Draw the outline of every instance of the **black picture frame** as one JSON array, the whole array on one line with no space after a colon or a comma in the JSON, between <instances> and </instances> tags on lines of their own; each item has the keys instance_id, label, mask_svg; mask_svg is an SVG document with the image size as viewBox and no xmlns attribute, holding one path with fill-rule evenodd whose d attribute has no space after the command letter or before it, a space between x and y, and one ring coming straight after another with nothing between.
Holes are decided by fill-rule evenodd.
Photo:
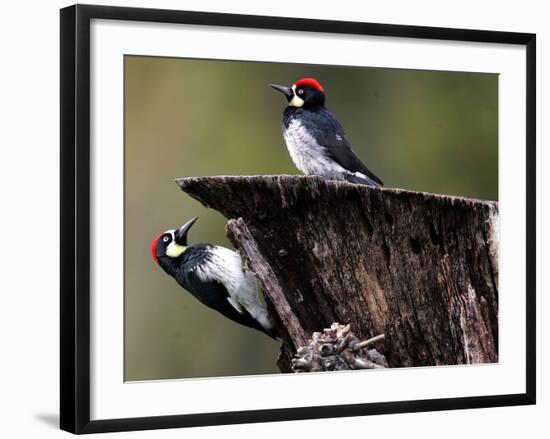
<instances>
[{"instance_id":1,"label":"black picture frame","mask_svg":"<svg viewBox=\"0 0 550 439\"><path fill-rule=\"evenodd\" d=\"M535 404L536 396L535 272L536 268L536 176L535 171L536 93L536 34L506 32L304 19L103 6L75 5L61 10L60 70L61 74L61 149L60 153L61 169L61 277L60 422L61 429L77 434L166 428L339 417ZM526 161L527 165L526 254L526 393L503 395L308 407L215 413L188 414L120 419L90 420L90 112L90 23L92 19L121 20L315 32L511 44L526 46Z\"/></svg>"}]
</instances>

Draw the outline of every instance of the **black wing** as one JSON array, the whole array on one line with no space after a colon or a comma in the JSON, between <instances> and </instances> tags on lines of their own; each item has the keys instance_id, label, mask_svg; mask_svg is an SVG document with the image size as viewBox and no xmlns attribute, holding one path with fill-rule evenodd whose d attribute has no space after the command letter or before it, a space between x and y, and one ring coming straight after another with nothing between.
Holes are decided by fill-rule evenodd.
<instances>
[{"instance_id":1,"label":"black wing","mask_svg":"<svg viewBox=\"0 0 550 439\"><path fill-rule=\"evenodd\" d=\"M347 170L351 172L358 172L365 175L377 185L383 186L383 182L376 175L370 171L353 151L349 142L341 125L328 109L324 108L319 111L312 113L312 122L308 129L314 136L319 145L325 147L326 152L334 161Z\"/></svg>"},{"instance_id":2,"label":"black wing","mask_svg":"<svg viewBox=\"0 0 550 439\"><path fill-rule=\"evenodd\" d=\"M212 281L206 282L198 278L194 271L189 271L185 276L182 286L192 294L198 300L208 307L217 311L226 317L242 325L265 332L264 328L252 317L243 306L240 313L228 300L230 297L226 288L220 283L216 281Z\"/></svg>"}]
</instances>

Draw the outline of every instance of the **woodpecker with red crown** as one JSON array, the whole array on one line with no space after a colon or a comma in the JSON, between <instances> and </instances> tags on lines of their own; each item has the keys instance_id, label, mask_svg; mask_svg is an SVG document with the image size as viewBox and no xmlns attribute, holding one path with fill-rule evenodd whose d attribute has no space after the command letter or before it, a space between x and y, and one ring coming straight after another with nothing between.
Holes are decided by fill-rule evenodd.
<instances>
[{"instance_id":1,"label":"woodpecker with red crown","mask_svg":"<svg viewBox=\"0 0 550 439\"><path fill-rule=\"evenodd\" d=\"M242 261L238 253L220 246L208 244L199 244L187 245L187 235L189 230L199 218L195 217L176 230L169 230L161 234L153 241L151 249L153 258L159 266L197 299L205 305L217 311L226 317L242 325L256 329L265 333L273 338L278 338L272 320L260 299L258 286L255 276L249 271L243 269Z\"/></svg>"},{"instance_id":2,"label":"woodpecker with red crown","mask_svg":"<svg viewBox=\"0 0 550 439\"><path fill-rule=\"evenodd\" d=\"M283 112L283 136L290 155L296 167L306 175L315 175L334 180L341 180L378 187L383 185L382 181L367 168L353 151L341 125L331 112L325 106L325 95L323 87L317 80L310 78L304 78L294 83L291 88L271 83L272 88L284 94L289 104Z\"/></svg>"}]
</instances>

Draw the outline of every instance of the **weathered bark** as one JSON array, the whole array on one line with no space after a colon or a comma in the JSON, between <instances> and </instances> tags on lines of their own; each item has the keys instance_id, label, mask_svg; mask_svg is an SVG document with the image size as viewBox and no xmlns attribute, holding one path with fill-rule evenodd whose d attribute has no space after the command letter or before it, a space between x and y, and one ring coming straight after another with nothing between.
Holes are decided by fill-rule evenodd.
<instances>
[{"instance_id":1,"label":"weathered bark","mask_svg":"<svg viewBox=\"0 0 550 439\"><path fill-rule=\"evenodd\" d=\"M313 332L330 327L333 322L349 323L354 333L363 340L384 333L385 341L378 349L385 355L390 367L485 363L498 361L498 204L491 202L391 189L374 189L365 186L301 176L256 176L252 177L208 177L186 178L177 181L184 191L204 204L219 211L228 218L228 235L258 277L283 338L283 355L279 363L281 370L288 371L291 357L300 346L306 345Z\"/></svg>"}]
</instances>

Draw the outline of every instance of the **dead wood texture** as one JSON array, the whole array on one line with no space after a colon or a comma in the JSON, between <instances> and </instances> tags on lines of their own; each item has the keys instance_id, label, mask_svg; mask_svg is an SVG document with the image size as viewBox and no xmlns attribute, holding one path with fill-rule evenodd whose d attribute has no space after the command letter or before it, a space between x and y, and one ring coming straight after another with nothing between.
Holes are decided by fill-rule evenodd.
<instances>
[{"instance_id":1,"label":"dead wood texture","mask_svg":"<svg viewBox=\"0 0 550 439\"><path fill-rule=\"evenodd\" d=\"M485 363L498 361L498 204L491 202L391 189L374 189L365 186L301 176L239 176L235 177L198 177L179 179L178 183L185 192L228 218L228 236L260 280L268 303L283 337L283 346L279 366L284 371L290 371L290 360L299 347L307 345L313 333L330 327L333 322L349 324L358 338L365 339L385 333L385 339L379 349L391 367Z\"/></svg>"},{"instance_id":2,"label":"dead wood texture","mask_svg":"<svg viewBox=\"0 0 550 439\"><path fill-rule=\"evenodd\" d=\"M353 333L349 325L342 325L334 322L330 328L326 328L321 332L314 332L308 345L299 347L291 362L293 372L313 372L387 368L387 363L384 357L372 346L384 340L384 335L380 335L370 339L361 341Z\"/></svg>"}]
</instances>

